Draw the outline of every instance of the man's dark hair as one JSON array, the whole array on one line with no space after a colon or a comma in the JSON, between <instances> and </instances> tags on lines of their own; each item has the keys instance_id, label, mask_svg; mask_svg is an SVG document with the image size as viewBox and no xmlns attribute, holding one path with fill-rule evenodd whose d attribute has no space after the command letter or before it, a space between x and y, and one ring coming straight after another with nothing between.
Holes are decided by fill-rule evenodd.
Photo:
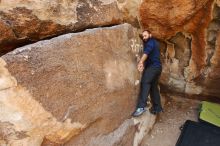
<instances>
[{"instance_id":1,"label":"man's dark hair","mask_svg":"<svg viewBox=\"0 0 220 146\"><path fill-rule=\"evenodd\" d=\"M144 29L142 32L142 33L145 32L149 32L147 33L151 34L151 31L148 29Z\"/></svg>"}]
</instances>

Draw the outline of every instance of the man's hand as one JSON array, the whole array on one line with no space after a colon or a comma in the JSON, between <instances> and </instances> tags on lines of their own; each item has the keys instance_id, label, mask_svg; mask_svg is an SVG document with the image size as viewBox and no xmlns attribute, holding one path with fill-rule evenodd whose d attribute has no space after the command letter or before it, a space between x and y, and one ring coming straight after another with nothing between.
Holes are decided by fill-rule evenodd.
<instances>
[{"instance_id":1,"label":"man's hand","mask_svg":"<svg viewBox=\"0 0 220 146\"><path fill-rule=\"evenodd\" d=\"M144 68L144 66L143 62L139 61L141 62L139 62L137 67L139 72L143 72Z\"/></svg>"}]
</instances>

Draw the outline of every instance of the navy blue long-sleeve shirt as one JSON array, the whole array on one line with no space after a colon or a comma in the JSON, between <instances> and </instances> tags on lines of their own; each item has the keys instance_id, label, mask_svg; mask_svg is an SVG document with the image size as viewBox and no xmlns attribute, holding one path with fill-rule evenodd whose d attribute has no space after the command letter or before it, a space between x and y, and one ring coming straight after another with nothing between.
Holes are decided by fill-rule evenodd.
<instances>
[{"instance_id":1,"label":"navy blue long-sleeve shirt","mask_svg":"<svg viewBox=\"0 0 220 146\"><path fill-rule=\"evenodd\" d=\"M161 66L160 55L160 51L159 44L156 39L152 38L150 38L146 41L144 41L144 53L148 55L147 60L145 62L145 67L163 67Z\"/></svg>"}]
</instances>

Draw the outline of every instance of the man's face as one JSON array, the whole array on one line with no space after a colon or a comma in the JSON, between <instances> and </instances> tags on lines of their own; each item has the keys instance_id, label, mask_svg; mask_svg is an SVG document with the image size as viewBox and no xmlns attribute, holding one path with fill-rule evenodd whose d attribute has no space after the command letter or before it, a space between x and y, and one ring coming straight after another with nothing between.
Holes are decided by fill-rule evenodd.
<instances>
[{"instance_id":1,"label":"man's face","mask_svg":"<svg viewBox=\"0 0 220 146\"><path fill-rule=\"evenodd\" d=\"M146 31L145 30L142 34L144 42L145 41L149 38L150 38L150 34Z\"/></svg>"}]
</instances>

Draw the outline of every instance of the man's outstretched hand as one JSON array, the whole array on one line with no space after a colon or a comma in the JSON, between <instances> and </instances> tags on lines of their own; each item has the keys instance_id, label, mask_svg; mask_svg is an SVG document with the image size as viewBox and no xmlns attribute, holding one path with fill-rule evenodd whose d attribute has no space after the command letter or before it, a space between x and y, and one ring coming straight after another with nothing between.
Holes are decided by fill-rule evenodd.
<instances>
[{"instance_id":1,"label":"man's outstretched hand","mask_svg":"<svg viewBox=\"0 0 220 146\"><path fill-rule=\"evenodd\" d=\"M137 68L139 72L143 72L144 68L144 66L143 62L140 61L138 64Z\"/></svg>"}]
</instances>

